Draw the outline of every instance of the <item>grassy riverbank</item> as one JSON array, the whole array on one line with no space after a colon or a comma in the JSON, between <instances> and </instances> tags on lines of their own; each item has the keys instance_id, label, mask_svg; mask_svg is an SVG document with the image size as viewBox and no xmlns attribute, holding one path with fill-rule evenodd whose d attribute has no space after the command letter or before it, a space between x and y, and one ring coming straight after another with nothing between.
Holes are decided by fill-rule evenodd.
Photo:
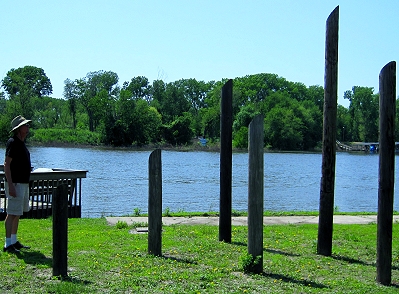
<instances>
[{"instance_id":1,"label":"grassy riverbank","mask_svg":"<svg viewBox=\"0 0 399 294\"><path fill-rule=\"evenodd\" d=\"M147 234L131 234L132 227L125 225L109 226L104 218L98 219L70 219L68 238L68 279L61 281L52 277L52 219L36 220L21 219L19 235L23 243L30 244L32 248L17 255L5 253L0 254L1 273L0 280L0 293L7 293L262 293L397 293L399 285L399 243L395 242L399 236L399 224L394 224L392 286L386 287L375 283L376 271L375 263L376 255L376 225L334 225L333 257L324 257L316 254L317 234L317 225L307 225L264 226L264 272L260 275L249 275L244 272L245 260L247 249L247 227L233 227L231 245L218 241L218 226L164 226L163 231L163 257L154 257L147 254ZM4 235L4 225L0 230L0 235Z\"/></svg>"}]
</instances>

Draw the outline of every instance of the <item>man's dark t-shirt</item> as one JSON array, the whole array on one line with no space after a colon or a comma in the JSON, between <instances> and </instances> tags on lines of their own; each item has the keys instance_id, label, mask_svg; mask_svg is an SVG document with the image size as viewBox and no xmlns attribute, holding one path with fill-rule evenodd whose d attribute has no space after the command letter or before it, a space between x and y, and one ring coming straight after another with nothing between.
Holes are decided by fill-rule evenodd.
<instances>
[{"instance_id":1,"label":"man's dark t-shirt","mask_svg":"<svg viewBox=\"0 0 399 294\"><path fill-rule=\"evenodd\" d=\"M29 183L31 168L30 154L24 142L19 139L18 137L14 136L7 141L6 147L6 151L5 155L13 159L12 160L10 166L12 181L14 183Z\"/></svg>"}]
</instances>

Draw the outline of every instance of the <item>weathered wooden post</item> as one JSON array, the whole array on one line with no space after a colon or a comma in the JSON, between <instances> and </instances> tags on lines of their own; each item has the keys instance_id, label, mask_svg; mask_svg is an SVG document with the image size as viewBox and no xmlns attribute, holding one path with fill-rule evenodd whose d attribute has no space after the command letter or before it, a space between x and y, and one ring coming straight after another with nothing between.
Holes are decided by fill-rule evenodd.
<instances>
[{"instance_id":1,"label":"weathered wooden post","mask_svg":"<svg viewBox=\"0 0 399 294\"><path fill-rule=\"evenodd\" d=\"M53 232L53 276L67 277L67 259L68 237L68 187L65 183L55 188L52 203Z\"/></svg>"},{"instance_id":2,"label":"weathered wooden post","mask_svg":"<svg viewBox=\"0 0 399 294\"><path fill-rule=\"evenodd\" d=\"M320 189L319 219L318 230L318 236L317 253L326 256L330 256L332 252L333 220L334 202L335 171L336 157L336 128L337 106L338 62L338 34L339 6L337 6L327 19L326 28L325 68L324 105L323 137L322 156L322 175Z\"/></svg>"},{"instance_id":3,"label":"weathered wooden post","mask_svg":"<svg viewBox=\"0 0 399 294\"><path fill-rule=\"evenodd\" d=\"M161 153L161 149L156 149L150 154L149 161L149 192L148 215L148 253L157 256L162 256L162 174Z\"/></svg>"},{"instance_id":4,"label":"weathered wooden post","mask_svg":"<svg viewBox=\"0 0 399 294\"><path fill-rule=\"evenodd\" d=\"M264 120L263 115L257 115L252 121L249 126L248 140L249 162L248 198L248 253L257 261L253 265L251 270L255 273L263 273L263 221L264 187L264 154L263 150L264 144Z\"/></svg>"},{"instance_id":5,"label":"weathered wooden post","mask_svg":"<svg viewBox=\"0 0 399 294\"><path fill-rule=\"evenodd\" d=\"M231 227L232 199L232 102L233 82L231 79L222 87L221 100L220 135L221 146L220 155L220 205L219 228L219 241L231 243Z\"/></svg>"},{"instance_id":6,"label":"weathered wooden post","mask_svg":"<svg viewBox=\"0 0 399 294\"><path fill-rule=\"evenodd\" d=\"M379 102L380 110L380 114L379 129L380 133L379 140L379 178L378 201L377 232L377 282L388 286L391 282L392 254L392 231L393 213L395 170L395 139L396 87L396 62L393 61L387 64L381 71L379 77L379 86L380 98Z\"/></svg>"}]
</instances>

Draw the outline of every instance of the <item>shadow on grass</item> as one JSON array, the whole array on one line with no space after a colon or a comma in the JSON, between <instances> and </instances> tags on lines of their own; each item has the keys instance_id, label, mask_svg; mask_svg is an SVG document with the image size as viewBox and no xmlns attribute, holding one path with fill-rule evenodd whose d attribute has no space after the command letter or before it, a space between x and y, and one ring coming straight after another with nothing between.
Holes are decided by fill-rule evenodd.
<instances>
[{"instance_id":1,"label":"shadow on grass","mask_svg":"<svg viewBox=\"0 0 399 294\"><path fill-rule=\"evenodd\" d=\"M51 267L52 267L52 258L49 258L47 257L42 253L38 251L22 251L16 254L16 255L19 259L23 259L26 264L38 264L45 265Z\"/></svg>"},{"instance_id":2,"label":"shadow on grass","mask_svg":"<svg viewBox=\"0 0 399 294\"><path fill-rule=\"evenodd\" d=\"M53 266L53 259L45 256L44 254L38 251L34 251L31 250L27 251L21 251L18 253L16 253L17 258L24 260L25 263L28 264L34 265L38 265L38 264L47 266L50 268L54 267ZM86 285L93 283L91 282L86 280L82 280L77 278L68 276L64 277L59 276L61 277L55 277L62 281L71 283L75 284Z\"/></svg>"},{"instance_id":3,"label":"shadow on grass","mask_svg":"<svg viewBox=\"0 0 399 294\"><path fill-rule=\"evenodd\" d=\"M246 247L248 245L246 243L242 242L234 242L234 241L230 243L233 245L242 246Z\"/></svg>"},{"instance_id":4,"label":"shadow on grass","mask_svg":"<svg viewBox=\"0 0 399 294\"><path fill-rule=\"evenodd\" d=\"M391 283L388 287L390 287L399 289L399 284L396 282Z\"/></svg>"},{"instance_id":5,"label":"shadow on grass","mask_svg":"<svg viewBox=\"0 0 399 294\"><path fill-rule=\"evenodd\" d=\"M375 263L369 263L362 261L358 259L355 259L350 257L339 255L332 255L331 258L333 258L333 259L347 262L351 264L358 264L366 266L375 266Z\"/></svg>"},{"instance_id":6,"label":"shadow on grass","mask_svg":"<svg viewBox=\"0 0 399 294\"><path fill-rule=\"evenodd\" d=\"M351 264L359 264L365 266L369 266L376 267L376 263L375 262L371 263L368 263L360 260L345 256L337 255L332 255L331 257L334 259L343 261L347 262ZM394 282L390 284L389 287L398 288L399 290L399 284L396 282ZM393 270L399 270L399 267L395 265L392 265L391 268Z\"/></svg>"},{"instance_id":7,"label":"shadow on grass","mask_svg":"<svg viewBox=\"0 0 399 294\"><path fill-rule=\"evenodd\" d=\"M297 257L302 256L299 254L297 254L286 252L279 250L267 248L264 248L263 251L266 252L273 254L277 254L286 256ZM232 242L231 244L239 246L247 246L247 244L243 242Z\"/></svg>"},{"instance_id":8,"label":"shadow on grass","mask_svg":"<svg viewBox=\"0 0 399 294\"><path fill-rule=\"evenodd\" d=\"M199 264L195 261L191 260L187 258L180 258L165 254L161 256L166 259L175 261L180 263L191 264Z\"/></svg>"},{"instance_id":9,"label":"shadow on grass","mask_svg":"<svg viewBox=\"0 0 399 294\"><path fill-rule=\"evenodd\" d=\"M271 249L264 249L263 251L274 254L277 254L286 256L297 257L301 256L300 254L296 254L282 251L281 250Z\"/></svg>"},{"instance_id":10,"label":"shadow on grass","mask_svg":"<svg viewBox=\"0 0 399 294\"><path fill-rule=\"evenodd\" d=\"M290 283L301 285L308 287L316 288L321 289L325 288L329 288L329 287L323 284L307 280L306 279L302 280L295 279L291 277L279 274L273 273L269 273L263 272L261 275L264 277L285 282Z\"/></svg>"},{"instance_id":11,"label":"shadow on grass","mask_svg":"<svg viewBox=\"0 0 399 294\"><path fill-rule=\"evenodd\" d=\"M69 276L64 277L60 276L59 276L55 278L63 282L67 282L73 284L84 285L88 285L93 283L93 282L85 280L82 280L78 278Z\"/></svg>"}]
</instances>

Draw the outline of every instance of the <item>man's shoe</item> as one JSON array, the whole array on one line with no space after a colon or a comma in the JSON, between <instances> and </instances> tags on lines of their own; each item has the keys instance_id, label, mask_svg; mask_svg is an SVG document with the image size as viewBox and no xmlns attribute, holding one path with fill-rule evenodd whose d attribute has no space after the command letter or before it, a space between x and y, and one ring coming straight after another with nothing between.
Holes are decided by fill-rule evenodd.
<instances>
[{"instance_id":1,"label":"man's shoe","mask_svg":"<svg viewBox=\"0 0 399 294\"><path fill-rule=\"evenodd\" d=\"M30 246L26 246L22 244L18 241L12 245L14 248L18 250L23 249L30 249Z\"/></svg>"},{"instance_id":2,"label":"man's shoe","mask_svg":"<svg viewBox=\"0 0 399 294\"><path fill-rule=\"evenodd\" d=\"M21 252L12 245L7 246L9 247L3 247L3 252L13 253L17 253Z\"/></svg>"}]
</instances>

